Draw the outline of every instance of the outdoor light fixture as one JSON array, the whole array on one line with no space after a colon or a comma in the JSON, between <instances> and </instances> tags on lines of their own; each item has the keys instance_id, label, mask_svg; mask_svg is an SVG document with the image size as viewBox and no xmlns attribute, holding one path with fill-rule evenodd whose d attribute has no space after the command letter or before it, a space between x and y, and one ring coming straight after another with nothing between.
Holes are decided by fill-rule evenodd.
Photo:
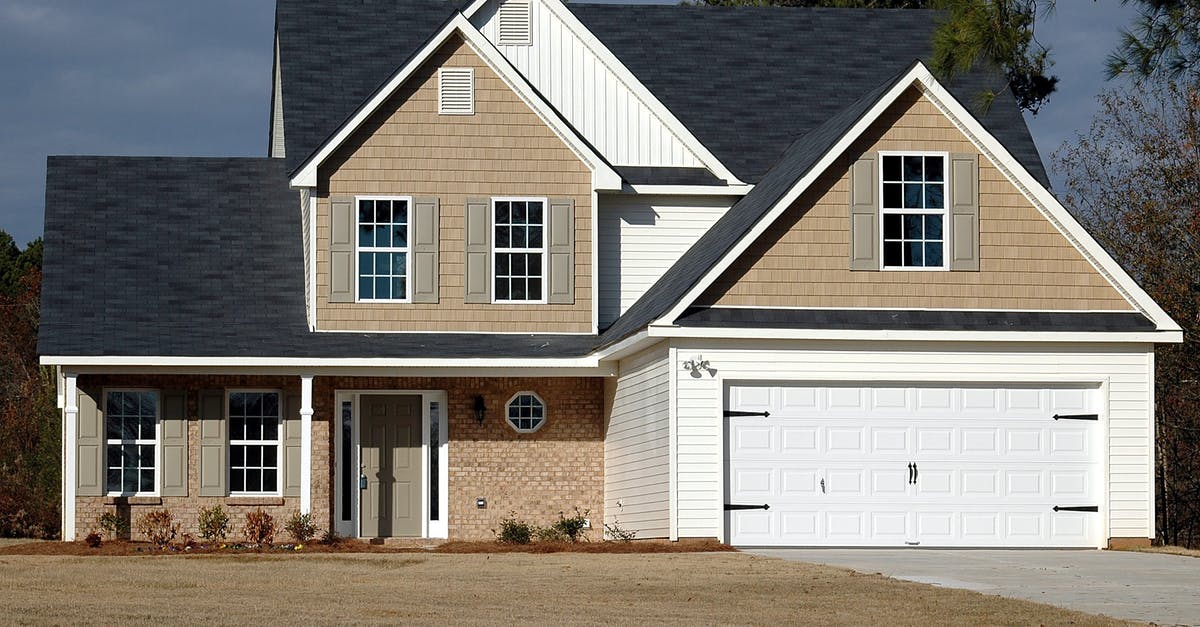
<instances>
[{"instance_id":1,"label":"outdoor light fixture","mask_svg":"<svg viewBox=\"0 0 1200 627\"><path fill-rule=\"evenodd\" d=\"M682 365L684 370L690 371L692 377L699 378L702 371L707 371L710 375L715 374L715 370L711 368L709 361L704 359L702 355L698 355L690 360L684 361Z\"/></svg>"},{"instance_id":2,"label":"outdoor light fixture","mask_svg":"<svg viewBox=\"0 0 1200 627\"><path fill-rule=\"evenodd\" d=\"M478 509L487 509L487 503L486 499L482 497L478 497L475 502Z\"/></svg>"},{"instance_id":3,"label":"outdoor light fixture","mask_svg":"<svg viewBox=\"0 0 1200 627\"><path fill-rule=\"evenodd\" d=\"M477 395L474 399L474 406L473 408L476 420L479 424L483 424L486 414L486 408L484 399L482 395Z\"/></svg>"}]
</instances>

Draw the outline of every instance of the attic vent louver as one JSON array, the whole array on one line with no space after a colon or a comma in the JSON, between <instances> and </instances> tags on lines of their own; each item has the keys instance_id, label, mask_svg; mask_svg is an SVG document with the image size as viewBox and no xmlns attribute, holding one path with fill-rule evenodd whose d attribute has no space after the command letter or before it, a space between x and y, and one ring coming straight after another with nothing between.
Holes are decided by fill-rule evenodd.
<instances>
[{"instance_id":1,"label":"attic vent louver","mask_svg":"<svg viewBox=\"0 0 1200 627\"><path fill-rule=\"evenodd\" d=\"M527 0L504 0L500 5L497 25L497 45L531 45L531 3Z\"/></svg>"},{"instance_id":2,"label":"attic vent louver","mask_svg":"<svg viewBox=\"0 0 1200 627\"><path fill-rule=\"evenodd\" d=\"M473 68L442 68L439 72L439 114L446 115L474 115L474 75Z\"/></svg>"}]
</instances>

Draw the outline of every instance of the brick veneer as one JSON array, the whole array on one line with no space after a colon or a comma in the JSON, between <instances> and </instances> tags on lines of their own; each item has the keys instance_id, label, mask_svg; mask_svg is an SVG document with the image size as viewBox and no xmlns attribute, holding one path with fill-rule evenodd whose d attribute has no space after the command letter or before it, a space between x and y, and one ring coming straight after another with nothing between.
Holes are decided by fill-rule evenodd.
<instances>
[{"instance_id":1,"label":"brick veneer","mask_svg":"<svg viewBox=\"0 0 1200 627\"><path fill-rule=\"evenodd\" d=\"M594 539L602 536L599 521L603 520L603 450L602 379L576 377L554 378L457 378L315 377L313 395L313 515L323 529L332 524L332 501L334 433L330 421L335 415L336 390L446 390L448 397L449 537L456 539L487 539L509 513L543 526L556 520L560 512L571 514L576 509L589 510L596 527L589 532ZM217 376L81 375L80 386L135 387L188 390L189 497L163 497L158 504L116 504L108 497L77 497L76 530L81 536L94 528L97 515L116 508L134 518L155 507L170 508L184 531L195 534L199 508L220 502L226 505L238 534L246 512L260 507L239 504L239 499L194 496L198 493L198 390L226 388L264 388L299 392L299 377L251 376ZM534 391L546 402L548 421L534 434L518 434L505 423L504 403L518 391ZM280 505L262 506L280 522L299 507L299 498L285 498ZM483 395L488 411L482 426L473 417L474 396ZM476 497L487 498L488 509L475 508Z\"/></svg>"}]
</instances>

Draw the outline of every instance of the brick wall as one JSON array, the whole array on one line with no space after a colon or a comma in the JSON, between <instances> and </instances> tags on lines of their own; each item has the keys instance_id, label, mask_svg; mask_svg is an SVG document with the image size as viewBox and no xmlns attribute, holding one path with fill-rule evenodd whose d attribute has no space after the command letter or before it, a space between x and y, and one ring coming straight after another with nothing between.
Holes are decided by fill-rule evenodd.
<instances>
[{"instance_id":1,"label":"brick wall","mask_svg":"<svg viewBox=\"0 0 1200 627\"><path fill-rule=\"evenodd\" d=\"M600 538L603 515L603 435L602 378L462 378L315 377L314 386L312 507L314 516L322 530L330 526L333 516L334 446L335 390L446 390L448 397L449 537L456 539L490 539L502 518L515 511L518 517L543 526L556 520L560 512L571 515L576 507L589 511L593 521L592 538ZM80 386L135 387L188 390L189 497L163 497L160 504L117 504L109 497L77 497L77 533L81 536L94 528L97 515L117 508L135 520L142 512L159 507L169 507L185 531L195 534L199 508L223 502L239 535L246 511L259 508L241 499L198 497L198 390L228 388L264 388L299 392L299 377L94 375L80 377ZM515 392L534 391L546 402L547 422L534 434L518 434L504 420L504 405ZM299 498L285 498L280 505L262 506L280 522L299 508ZM474 396L483 395L488 411L482 426L473 417ZM476 497L487 498L488 509L475 508Z\"/></svg>"}]
</instances>

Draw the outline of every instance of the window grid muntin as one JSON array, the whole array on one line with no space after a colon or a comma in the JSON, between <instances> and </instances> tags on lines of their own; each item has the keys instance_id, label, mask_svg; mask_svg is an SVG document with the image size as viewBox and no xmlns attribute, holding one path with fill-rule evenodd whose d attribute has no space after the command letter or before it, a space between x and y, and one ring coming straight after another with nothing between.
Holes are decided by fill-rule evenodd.
<instances>
[{"instance_id":1,"label":"window grid muntin","mask_svg":"<svg viewBox=\"0 0 1200 627\"><path fill-rule=\"evenodd\" d=\"M282 394L277 391L261 390L238 390L229 392L227 403L229 426L229 474L231 495L277 495L281 493L282 475ZM263 399L256 412L251 406L247 401L255 397ZM272 416L268 411L267 398L273 398L274 411ZM267 489L267 476L274 478L274 487ZM238 412L235 404L239 396L243 398ZM240 419L242 428L238 430L234 419ZM268 429L268 418L272 419L273 429ZM256 463L250 463L252 454L258 459ZM272 430L274 434L274 439L266 437ZM251 478L258 479L252 486ZM258 423L251 423L250 419L256 419ZM248 488L258 486L258 490Z\"/></svg>"},{"instance_id":2,"label":"window grid muntin","mask_svg":"<svg viewBox=\"0 0 1200 627\"><path fill-rule=\"evenodd\" d=\"M492 198L492 285L494 302L534 304L545 302L546 284L546 232L548 203L545 198L517 197ZM530 207L537 207L538 220L531 220ZM515 286L520 286L523 298L514 298ZM524 212L519 215L514 209L519 206ZM535 297L531 297L532 291L536 291Z\"/></svg>"},{"instance_id":3,"label":"window grid muntin","mask_svg":"<svg viewBox=\"0 0 1200 627\"><path fill-rule=\"evenodd\" d=\"M410 302L410 251L412 208L411 196L358 196L355 203L356 221L355 244L355 289L358 302ZM403 206L403 220L396 220L397 206ZM381 205L386 205L386 223L378 220L385 215L379 212ZM386 287L387 297L377 297L381 287ZM371 236L367 238L363 229L369 225ZM370 212L363 213L367 203L370 203ZM400 298L394 297L397 291L403 292ZM363 217L370 217L372 221L364 222ZM364 239L369 239L369 246L364 243ZM398 241L404 245L396 245Z\"/></svg>"},{"instance_id":4,"label":"window grid muntin","mask_svg":"<svg viewBox=\"0 0 1200 627\"><path fill-rule=\"evenodd\" d=\"M888 270L926 271L947 268L948 174L949 160L947 152L914 151L880 152L879 189L880 212L879 233L879 249L881 268ZM910 176L909 166L912 160L920 160L920 177ZM940 263L925 265L925 257L931 254L940 255ZM919 235L912 235L909 228L911 223L920 220ZM907 192L914 186L919 186L919 195L911 200ZM895 237L895 216L900 216L899 237ZM900 185L899 203L895 202L895 185ZM899 170L888 166L899 160ZM899 263L888 263L895 260L899 250ZM940 167L940 181L935 168ZM941 207L927 206L939 202ZM919 256L921 265L913 263ZM936 166L931 173L930 165Z\"/></svg>"},{"instance_id":5,"label":"window grid muntin","mask_svg":"<svg viewBox=\"0 0 1200 627\"><path fill-rule=\"evenodd\" d=\"M110 495L135 496L152 496L158 494L158 454L161 449L160 444L161 429L158 392L153 390L115 389L104 391L105 467L105 492ZM132 489L127 489L127 472L133 472ZM114 419L120 423L119 428L114 431L112 424ZM123 463L131 456L136 465ZM112 403L112 399L119 399L119 408ZM114 460L121 460L119 465L113 466ZM131 426L128 422L129 418L135 420ZM114 488L113 476L118 479Z\"/></svg>"},{"instance_id":6,"label":"window grid muntin","mask_svg":"<svg viewBox=\"0 0 1200 627\"><path fill-rule=\"evenodd\" d=\"M521 392L514 395L505 405L505 416L508 423L513 429L520 433L531 433L541 428L546 422L545 404L541 397L532 392Z\"/></svg>"}]
</instances>

